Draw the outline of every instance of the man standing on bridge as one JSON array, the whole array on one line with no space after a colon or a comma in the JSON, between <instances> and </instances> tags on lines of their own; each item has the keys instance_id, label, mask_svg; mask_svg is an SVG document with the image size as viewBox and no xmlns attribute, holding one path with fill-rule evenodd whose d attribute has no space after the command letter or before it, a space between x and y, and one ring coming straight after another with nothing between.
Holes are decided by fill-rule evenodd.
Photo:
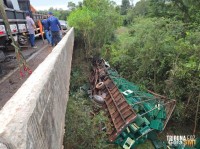
<instances>
[{"instance_id":1,"label":"man standing on bridge","mask_svg":"<svg viewBox=\"0 0 200 149\"><path fill-rule=\"evenodd\" d=\"M51 34L49 30L49 26L47 18L47 16L44 16L42 22L42 23L45 33L46 38L49 44L52 44L52 39Z\"/></svg>"},{"instance_id":2,"label":"man standing on bridge","mask_svg":"<svg viewBox=\"0 0 200 149\"><path fill-rule=\"evenodd\" d=\"M30 14L27 10L26 14L27 28L28 28L30 43L31 43L31 47L35 49L38 47L36 46L35 45L35 30L37 30L36 26L33 20L30 16Z\"/></svg>"},{"instance_id":3,"label":"man standing on bridge","mask_svg":"<svg viewBox=\"0 0 200 149\"><path fill-rule=\"evenodd\" d=\"M49 14L48 23L51 31L52 39L52 44L51 42L52 46L54 46L54 42L56 46L57 44L61 39L60 33L61 27L60 23L56 17L54 17L52 12L47 13Z\"/></svg>"}]
</instances>

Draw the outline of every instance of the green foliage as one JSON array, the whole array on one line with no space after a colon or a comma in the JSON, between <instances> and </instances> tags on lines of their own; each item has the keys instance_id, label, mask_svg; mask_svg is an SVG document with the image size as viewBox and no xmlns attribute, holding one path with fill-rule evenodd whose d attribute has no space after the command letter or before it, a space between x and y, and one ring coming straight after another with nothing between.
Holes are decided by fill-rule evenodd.
<instances>
[{"instance_id":1,"label":"green foliage","mask_svg":"<svg viewBox=\"0 0 200 149\"><path fill-rule=\"evenodd\" d=\"M48 14L48 12L52 12L54 15L55 16L60 20L66 20L70 13L70 11L61 9L55 9L52 7L50 8L49 9L49 10L38 11L40 12L38 13Z\"/></svg>"},{"instance_id":2,"label":"green foliage","mask_svg":"<svg viewBox=\"0 0 200 149\"><path fill-rule=\"evenodd\" d=\"M83 40L85 51L86 49L86 56L88 56L94 53L94 51L99 51L102 46L106 43L110 42L113 36L114 31L121 23L120 15L116 12L115 8L109 0L100 0L102 1L96 0L84 0L82 8L77 9L71 13L68 19L70 26L73 26L76 30L79 39Z\"/></svg>"},{"instance_id":3,"label":"green foliage","mask_svg":"<svg viewBox=\"0 0 200 149\"><path fill-rule=\"evenodd\" d=\"M188 111L187 102L189 107L194 107L198 97L200 84L200 62L199 58L200 48L198 33L188 30L182 21L178 21L170 19L160 18L144 18L140 17L135 19L133 25L126 29L122 28L117 33L117 41L108 47L110 52L109 57L111 62L122 76L133 82L146 86L149 89L175 99L180 103L174 117L181 121L188 119L193 115L192 108ZM186 110L188 114L179 114L181 113L185 113Z\"/></svg>"},{"instance_id":4,"label":"green foliage","mask_svg":"<svg viewBox=\"0 0 200 149\"><path fill-rule=\"evenodd\" d=\"M186 23L195 23L200 24L200 10L199 12L200 6L200 2L197 0L153 0L140 0L136 5L136 6L129 10L128 13L127 17L128 19L128 23L130 23L134 18L139 16L154 17L160 17L171 18L182 21Z\"/></svg>"},{"instance_id":5,"label":"green foliage","mask_svg":"<svg viewBox=\"0 0 200 149\"><path fill-rule=\"evenodd\" d=\"M129 8L130 8L130 4L129 0L122 0L121 10L121 14L124 15L126 15Z\"/></svg>"},{"instance_id":6,"label":"green foliage","mask_svg":"<svg viewBox=\"0 0 200 149\"><path fill-rule=\"evenodd\" d=\"M80 92L76 92L72 97L71 95L68 104L66 114L66 132L64 138L64 147L67 149L117 149L118 147L114 145L107 142L107 138L108 138L105 131L102 131L102 129L105 125L104 124L108 122L108 120L104 115L102 111L94 116L91 115L92 109L91 101L90 100L83 97Z\"/></svg>"},{"instance_id":7,"label":"green foliage","mask_svg":"<svg viewBox=\"0 0 200 149\"><path fill-rule=\"evenodd\" d=\"M73 58L71 74L70 81L70 93L73 94L73 93L78 91L79 90L82 85L83 87L83 85L88 83L88 77L90 74L90 62L86 61L85 62L84 55L84 50L80 49L76 49L75 47L73 54Z\"/></svg>"},{"instance_id":8,"label":"green foliage","mask_svg":"<svg viewBox=\"0 0 200 149\"><path fill-rule=\"evenodd\" d=\"M124 15L123 18L129 26L120 28L115 30L121 23L122 17L119 15L120 9L108 0L84 0L81 6L73 10L68 19L70 25L75 27L76 37L84 43L84 47L87 56L96 53L101 49L102 56L111 63L112 67L115 67L120 74L127 79L143 87L177 100L176 108L172 118L178 122L193 125L194 115L197 106L196 104L199 97L200 79L200 25L200 9L199 1L195 0L142 0L137 3L135 7L129 8L127 15ZM75 57L80 60L73 68L71 80L71 94L68 105L68 109L66 119L66 124L65 147L70 148L113 148L105 142L107 137L104 132L98 130L102 123L107 121L105 117L101 113L92 118L89 113L92 111L90 101L78 92L79 87L87 81L88 74L83 72L90 69L85 69L82 64L83 59L81 57ZM140 148L145 148L150 147L150 144L143 144Z\"/></svg>"},{"instance_id":9,"label":"green foliage","mask_svg":"<svg viewBox=\"0 0 200 149\"><path fill-rule=\"evenodd\" d=\"M71 10L75 10L76 8L76 4L70 1L69 3L68 1L68 8Z\"/></svg>"},{"instance_id":10,"label":"green foliage","mask_svg":"<svg viewBox=\"0 0 200 149\"><path fill-rule=\"evenodd\" d=\"M81 86L85 83L87 83L87 75L81 75L83 74L83 70L79 67L76 67L72 69L70 83L70 91L72 92L76 92L80 87Z\"/></svg>"},{"instance_id":11,"label":"green foliage","mask_svg":"<svg viewBox=\"0 0 200 149\"><path fill-rule=\"evenodd\" d=\"M200 23L199 14L200 16L199 8L200 10L200 2L197 0L149 0L150 4L150 8L151 12L150 11L150 16L157 17L168 17L172 18L173 17L175 18L183 21L189 23L192 21L193 22Z\"/></svg>"},{"instance_id":12,"label":"green foliage","mask_svg":"<svg viewBox=\"0 0 200 149\"><path fill-rule=\"evenodd\" d=\"M104 124L108 121L106 117L101 112L93 117L91 114L92 110L91 100L90 102L89 99L86 99L78 92L73 95L75 96L71 96L69 100L66 115L66 127L65 140L64 144L65 148L76 149L86 149L84 148L91 149L101 149L112 148L113 145L109 144L106 142L107 138L105 131L100 130L104 127Z\"/></svg>"},{"instance_id":13,"label":"green foliage","mask_svg":"<svg viewBox=\"0 0 200 149\"><path fill-rule=\"evenodd\" d=\"M155 148L152 143L152 142L148 140L149 141L146 141L143 143L137 146L139 147L136 148L141 149L155 149Z\"/></svg>"},{"instance_id":14,"label":"green foliage","mask_svg":"<svg viewBox=\"0 0 200 149\"><path fill-rule=\"evenodd\" d=\"M108 121L107 117L105 117L103 112L95 113L94 115L93 109L94 105L93 104L89 99L87 95L82 91L80 91L80 87L84 85L83 84L87 83L88 79L87 77L89 72L86 68L87 64L85 61L79 60L83 57L78 55L82 53L80 53L80 51L76 49L73 64L70 82L70 95L67 108L66 115L66 126L65 130L66 130L64 138L64 148L69 149L99 149L116 148L113 144L108 144L107 139L108 138L105 131L101 130L107 125L104 124L108 123Z\"/></svg>"},{"instance_id":15,"label":"green foliage","mask_svg":"<svg viewBox=\"0 0 200 149\"><path fill-rule=\"evenodd\" d=\"M94 13L85 7L81 9L80 8L75 11L72 11L72 12L69 17L68 20L68 24L69 22L70 26L72 26L80 31L84 32L91 29L95 27L94 21L92 21L92 16L95 15Z\"/></svg>"},{"instance_id":16,"label":"green foliage","mask_svg":"<svg viewBox=\"0 0 200 149\"><path fill-rule=\"evenodd\" d=\"M105 117L103 112L95 113L95 115L94 116L93 109L94 105L93 104L90 100L87 95L81 91L80 92L80 87L87 83L88 82L89 70L89 63L83 60L83 50L79 49L75 49L74 52L72 65L72 69L70 81L70 95L67 107L66 116L66 124L65 130L66 130L63 143L65 148L68 149L108 149L106 148L112 149L117 148L117 147L107 142L108 138L105 131L102 131L102 127L103 129L108 120L107 117Z\"/></svg>"},{"instance_id":17,"label":"green foliage","mask_svg":"<svg viewBox=\"0 0 200 149\"><path fill-rule=\"evenodd\" d=\"M139 1L137 4L136 2L136 6L131 10L130 11L129 16L132 12L132 15L137 16L145 16L149 13L150 9L149 11L149 4L150 6L149 2L150 1L143 0Z\"/></svg>"}]
</instances>

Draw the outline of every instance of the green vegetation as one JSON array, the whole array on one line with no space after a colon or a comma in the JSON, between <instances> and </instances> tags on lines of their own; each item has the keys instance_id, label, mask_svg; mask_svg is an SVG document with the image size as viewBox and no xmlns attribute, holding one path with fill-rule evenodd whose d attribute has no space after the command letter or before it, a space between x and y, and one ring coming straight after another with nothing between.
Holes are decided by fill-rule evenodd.
<instances>
[{"instance_id":1,"label":"green vegetation","mask_svg":"<svg viewBox=\"0 0 200 149\"><path fill-rule=\"evenodd\" d=\"M177 100L177 106L173 118L177 122L181 122L193 127L194 125L194 132L196 132L199 114L199 109L200 91L200 62L199 58L200 54L200 39L198 35L200 34L198 18L193 16L199 13L198 7L195 2L191 3L172 1L168 2L152 0L143 1L138 2L136 6L129 10L126 19L129 24L125 31L120 33L122 29L118 29L117 36L117 40L110 45L106 45L107 52L109 48L109 52L110 61L121 74L123 76L129 80L156 92ZM182 7L187 7L187 9L182 9ZM195 10L196 14L191 12ZM190 22L186 21L190 18Z\"/></svg>"},{"instance_id":2,"label":"green vegetation","mask_svg":"<svg viewBox=\"0 0 200 149\"><path fill-rule=\"evenodd\" d=\"M199 77L199 46L193 43L196 35L196 33L191 33L185 36L187 38L179 38L181 35L181 30L185 30L181 21L173 21L168 19L160 18L158 23L157 18L136 18L136 23L132 26L125 32L119 35L116 42L108 48L110 51L110 61L121 74L123 76L129 80L156 92L166 95L171 98L177 99L177 107L174 114L174 120L177 122L189 121L189 126L194 125L194 123L190 120L194 118L193 116L195 112L196 106L199 96L199 84L200 86Z\"/></svg>"},{"instance_id":3,"label":"green vegetation","mask_svg":"<svg viewBox=\"0 0 200 149\"><path fill-rule=\"evenodd\" d=\"M66 129L64 141L64 147L67 149L117 149L117 148L121 149L117 146L112 144L108 144L107 139L107 137L105 131L101 131L107 121L106 117L104 117L103 112L101 112L95 115L93 115L92 103L91 102L87 97L84 97L83 93L79 92L76 92L72 95L71 95L69 100L66 115Z\"/></svg>"},{"instance_id":4,"label":"green vegetation","mask_svg":"<svg viewBox=\"0 0 200 149\"><path fill-rule=\"evenodd\" d=\"M69 101L68 104L68 110L66 116L66 131L67 129L65 136L65 148L74 149L83 149L87 148L90 149L95 148L99 149L108 147L108 144L106 144L106 139L105 135L106 135L104 131L101 131L100 125L104 122L105 122L105 118L101 115L103 114L101 113L93 118L90 113L92 110L91 106L92 107L91 103L87 98L83 98L79 93L79 97L77 92L75 97L71 96Z\"/></svg>"},{"instance_id":5,"label":"green vegetation","mask_svg":"<svg viewBox=\"0 0 200 149\"><path fill-rule=\"evenodd\" d=\"M80 60L73 63L71 83L71 94L68 105L67 118L66 148L81 148L80 146L87 148L112 148L107 146L105 133L99 132L96 123L100 124L100 120L107 120L101 115L97 115L97 119L91 117L89 113L92 111L90 103L87 98L77 92L77 88L86 83L88 78L90 65L84 57L88 58L97 54L101 54L123 77L145 88L166 96L177 100L177 105L172 117L171 124L174 126L166 130L176 134L193 133L199 136L200 132L200 68L200 2L196 0L140 0L134 7L124 0L121 8L108 0L83 0L85 1L77 6L71 5L71 10L68 20L70 26L74 26L76 34L76 42L82 50L76 50L73 60ZM140 149L145 149L148 144L143 144ZM180 128L180 126L187 126L187 133L185 128ZM123 23L124 26L119 27ZM84 56L80 55L84 52ZM81 143L81 140L86 141Z\"/></svg>"},{"instance_id":6,"label":"green vegetation","mask_svg":"<svg viewBox=\"0 0 200 149\"><path fill-rule=\"evenodd\" d=\"M68 10L59 9L55 9L52 7L47 10L42 10L38 11L39 13L48 14L48 12L52 12L54 16L55 16L60 20L66 20L70 13L70 11Z\"/></svg>"},{"instance_id":7,"label":"green vegetation","mask_svg":"<svg viewBox=\"0 0 200 149\"><path fill-rule=\"evenodd\" d=\"M70 16L68 18L69 25L75 27L77 35L76 37L78 38L77 40L81 42L82 41L84 49L86 50L86 56L88 57L95 53L99 53L101 48L106 43L110 43L114 35L113 33L116 28L121 24L121 19L120 15L116 12L114 7L110 1L106 0L100 0L102 1L96 0L85 0L82 7L78 7L78 8L71 12Z\"/></svg>"},{"instance_id":8,"label":"green vegetation","mask_svg":"<svg viewBox=\"0 0 200 149\"><path fill-rule=\"evenodd\" d=\"M85 61L84 60L84 51L80 49L75 49L74 51L72 69L71 77L70 82L70 95L67 108L66 115L66 123L64 143L64 147L67 149L116 149L119 147L118 146L111 144L107 143L108 139L106 135L106 132L101 130L106 126L104 125L108 120L105 116L104 118L103 112L93 112L94 106L86 94L82 91L80 91L80 87L84 85L88 81L87 78L89 74L89 67L87 67L91 64Z\"/></svg>"},{"instance_id":9,"label":"green vegetation","mask_svg":"<svg viewBox=\"0 0 200 149\"><path fill-rule=\"evenodd\" d=\"M126 15L128 10L130 7L130 1L128 0L122 0L121 13L121 15Z\"/></svg>"}]
</instances>

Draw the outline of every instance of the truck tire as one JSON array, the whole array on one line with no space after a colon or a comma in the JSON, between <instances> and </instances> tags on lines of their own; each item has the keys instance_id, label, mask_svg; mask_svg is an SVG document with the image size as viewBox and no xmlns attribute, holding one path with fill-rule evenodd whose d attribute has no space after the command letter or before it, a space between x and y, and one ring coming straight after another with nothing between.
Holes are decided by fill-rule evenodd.
<instances>
[{"instance_id":1,"label":"truck tire","mask_svg":"<svg viewBox=\"0 0 200 149\"><path fill-rule=\"evenodd\" d=\"M19 35L18 38L18 42L21 46L25 46L27 44L28 40L27 36L23 35Z\"/></svg>"},{"instance_id":2,"label":"truck tire","mask_svg":"<svg viewBox=\"0 0 200 149\"><path fill-rule=\"evenodd\" d=\"M104 86L104 82L99 82L96 86L97 89L102 89Z\"/></svg>"},{"instance_id":3,"label":"truck tire","mask_svg":"<svg viewBox=\"0 0 200 149\"><path fill-rule=\"evenodd\" d=\"M4 0L4 4L9 8L14 9L13 5L11 0Z\"/></svg>"}]
</instances>

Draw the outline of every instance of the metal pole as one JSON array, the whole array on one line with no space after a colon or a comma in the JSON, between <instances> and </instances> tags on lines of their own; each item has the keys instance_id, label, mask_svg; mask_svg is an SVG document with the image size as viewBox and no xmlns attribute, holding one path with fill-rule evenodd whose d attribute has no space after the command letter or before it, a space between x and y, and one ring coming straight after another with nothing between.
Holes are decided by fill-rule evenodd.
<instances>
[{"instance_id":1,"label":"metal pole","mask_svg":"<svg viewBox=\"0 0 200 149\"><path fill-rule=\"evenodd\" d=\"M156 107L140 115L143 116L152 111L156 109L158 109L158 107ZM162 105L163 106L168 104L172 102L171 100L170 102L168 102L160 105Z\"/></svg>"},{"instance_id":2,"label":"metal pole","mask_svg":"<svg viewBox=\"0 0 200 149\"><path fill-rule=\"evenodd\" d=\"M144 100L140 102L137 102L133 104L131 104L131 106L135 106L136 105L147 101L156 100L155 98L151 98L153 99Z\"/></svg>"}]
</instances>

